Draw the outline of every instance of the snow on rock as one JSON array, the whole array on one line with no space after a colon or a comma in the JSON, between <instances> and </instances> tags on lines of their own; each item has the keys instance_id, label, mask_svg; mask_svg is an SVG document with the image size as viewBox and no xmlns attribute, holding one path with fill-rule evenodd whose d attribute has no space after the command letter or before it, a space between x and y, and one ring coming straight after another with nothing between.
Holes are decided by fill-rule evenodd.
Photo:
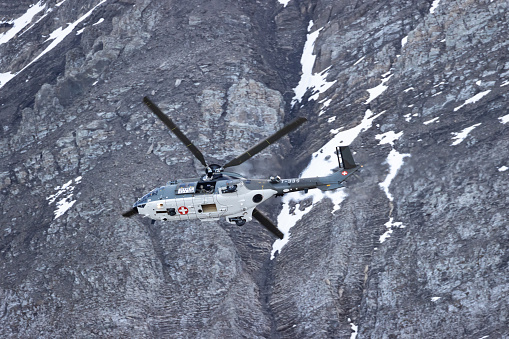
<instances>
[{"instance_id":1,"label":"snow on rock","mask_svg":"<svg viewBox=\"0 0 509 339\"><path fill-rule=\"evenodd\" d=\"M366 56L364 56L362 57L354 63L354 66L358 64L363 60L364 60Z\"/></svg>"},{"instance_id":2,"label":"snow on rock","mask_svg":"<svg viewBox=\"0 0 509 339\"><path fill-rule=\"evenodd\" d=\"M450 133L453 135L453 139L455 139L455 140L451 145L451 146L455 146L461 143L467 137L469 133L477 127L481 125L481 123L479 123L472 126L468 127L464 129L460 132L456 132Z\"/></svg>"},{"instance_id":3,"label":"snow on rock","mask_svg":"<svg viewBox=\"0 0 509 339\"><path fill-rule=\"evenodd\" d=\"M509 114L504 116L503 116L499 118L498 118L502 124L505 124L509 122Z\"/></svg>"},{"instance_id":4,"label":"snow on rock","mask_svg":"<svg viewBox=\"0 0 509 339\"><path fill-rule=\"evenodd\" d=\"M288 4L290 0L278 0L281 5L282 3L285 8Z\"/></svg>"},{"instance_id":5,"label":"snow on rock","mask_svg":"<svg viewBox=\"0 0 509 339\"><path fill-rule=\"evenodd\" d=\"M440 297L432 297L431 300L433 302L435 302L439 300L440 299L442 298Z\"/></svg>"},{"instance_id":6,"label":"snow on rock","mask_svg":"<svg viewBox=\"0 0 509 339\"><path fill-rule=\"evenodd\" d=\"M104 23L104 18L101 18L95 23L91 25L94 26L101 24L103 21Z\"/></svg>"},{"instance_id":7,"label":"snow on rock","mask_svg":"<svg viewBox=\"0 0 509 339\"><path fill-rule=\"evenodd\" d=\"M385 163L389 164L389 172L387 176L383 182L379 184L381 188L385 193L391 204L394 198L389 190L390 185L392 181L403 164L405 156L406 157L412 156L409 154L402 154L394 149L394 142L400 138L403 134L403 131L396 133L394 131L390 131L385 133L374 136L378 140L380 140L379 144L389 144L393 147L386 160ZM389 221L385 223L386 231L383 235L381 235L379 240L381 244L387 239L395 228L404 228L401 222L394 222L393 217L390 217Z\"/></svg>"},{"instance_id":8,"label":"snow on rock","mask_svg":"<svg viewBox=\"0 0 509 339\"><path fill-rule=\"evenodd\" d=\"M320 116L325 113L326 110L332 101L332 99L329 99L325 98L319 102L322 106L320 110L319 115Z\"/></svg>"},{"instance_id":9,"label":"snow on rock","mask_svg":"<svg viewBox=\"0 0 509 339\"><path fill-rule=\"evenodd\" d=\"M330 67L319 73L313 74L313 67L315 63L316 57L313 53L315 42L322 28L311 32L311 30L314 24L312 20L311 20L308 27L308 33L301 59L302 71L302 75L298 85L294 89L295 96L292 100L292 106L301 101L305 93L310 89L314 89L315 93L308 100L317 100L320 94L328 90L336 81L328 82L326 80Z\"/></svg>"},{"instance_id":10,"label":"snow on rock","mask_svg":"<svg viewBox=\"0 0 509 339\"><path fill-rule=\"evenodd\" d=\"M412 156L409 154L402 154L394 149L392 149L387 158L385 163L389 164L389 172L386 178L383 182L379 184L382 189L386 194L387 198L392 202L394 198L393 197L389 190L389 187L392 181L403 164L404 158Z\"/></svg>"},{"instance_id":11,"label":"snow on rock","mask_svg":"<svg viewBox=\"0 0 509 339\"><path fill-rule=\"evenodd\" d=\"M18 74L9 73L11 72L7 72L5 73L0 73L0 88L8 82Z\"/></svg>"},{"instance_id":12,"label":"snow on rock","mask_svg":"<svg viewBox=\"0 0 509 339\"><path fill-rule=\"evenodd\" d=\"M383 82L377 86L373 88L367 90L370 95L370 96L366 102L364 103L367 104L368 104L379 96L389 87L384 84L393 76L391 75L388 76L381 80Z\"/></svg>"},{"instance_id":13,"label":"snow on rock","mask_svg":"<svg viewBox=\"0 0 509 339\"><path fill-rule=\"evenodd\" d=\"M401 223L403 222L395 222L393 221L393 217L390 217L389 221L386 223L385 224L386 229L387 229L385 233L381 235L379 239L380 243L382 243L390 237L390 235L393 231L393 229L400 228L405 228L405 226Z\"/></svg>"},{"instance_id":14,"label":"snow on rock","mask_svg":"<svg viewBox=\"0 0 509 339\"><path fill-rule=\"evenodd\" d=\"M75 186L81 182L82 178L81 176L69 181L62 186L58 186L54 189L58 192L46 198L49 205L53 204L56 200L56 210L54 211L55 219L59 218L61 216L68 210L73 206L76 201L72 199L74 192ZM74 181L74 186L72 185Z\"/></svg>"},{"instance_id":15,"label":"snow on rock","mask_svg":"<svg viewBox=\"0 0 509 339\"><path fill-rule=\"evenodd\" d=\"M508 170L509 168L506 166L502 166L498 168L499 173L500 172L504 172Z\"/></svg>"},{"instance_id":16,"label":"snow on rock","mask_svg":"<svg viewBox=\"0 0 509 339\"><path fill-rule=\"evenodd\" d=\"M306 214L310 212L315 205L325 197L329 198L334 204L332 213L339 210L341 202L348 196L344 189L340 189L328 192L323 192L317 189L313 189L306 193L300 192L288 193L282 198L283 207L278 217L277 221L278 227L284 235L284 239L279 239L274 242L271 257L272 260L276 252L281 252L282 247L288 242L290 235L290 229ZM334 154L336 150L336 146L345 145L350 145L357 137L362 132L370 128L374 120L384 113L374 114L369 108L360 124L350 129L338 133L326 144L319 150L313 154L310 162L306 168L300 175L300 177L308 177L325 176L331 174L338 165ZM299 202L311 198L312 204L305 209L301 211ZM290 214L290 205L292 201L296 202L295 210Z\"/></svg>"},{"instance_id":17,"label":"snow on rock","mask_svg":"<svg viewBox=\"0 0 509 339\"><path fill-rule=\"evenodd\" d=\"M0 45L8 42L20 32L27 26L28 26L36 15L46 8L46 5L40 1L36 4L31 6L30 7L25 14L18 18L13 20L4 22L0 22L1 23L5 23L14 25L6 32L0 34Z\"/></svg>"},{"instance_id":18,"label":"snow on rock","mask_svg":"<svg viewBox=\"0 0 509 339\"><path fill-rule=\"evenodd\" d=\"M392 146L394 146L394 142L400 138L403 134L403 131L396 133L394 131L390 131L385 133L376 135L375 138L378 140L380 140L379 144L381 145L384 144L389 144Z\"/></svg>"},{"instance_id":19,"label":"snow on rock","mask_svg":"<svg viewBox=\"0 0 509 339\"><path fill-rule=\"evenodd\" d=\"M64 28L61 27L53 31L45 41L46 42L52 40L51 44L44 49L37 57L25 66L25 67L15 74L9 73L4 73L0 74L0 89L9 81L37 61L46 54L53 49L69 35L76 27L79 24L89 17L95 9L107 1L108 0L103 0L100 2L89 11L80 18L74 22L69 24Z\"/></svg>"},{"instance_id":20,"label":"snow on rock","mask_svg":"<svg viewBox=\"0 0 509 339\"><path fill-rule=\"evenodd\" d=\"M438 119L439 121L439 117L435 117L437 118L434 118L430 120L423 122L424 125L426 125L430 124L434 122L439 122Z\"/></svg>"},{"instance_id":21,"label":"snow on rock","mask_svg":"<svg viewBox=\"0 0 509 339\"><path fill-rule=\"evenodd\" d=\"M348 321L350 324L352 332L350 338L351 339L356 339L358 332L358 326L353 323L349 317L348 320Z\"/></svg>"},{"instance_id":22,"label":"snow on rock","mask_svg":"<svg viewBox=\"0 0 509 339\"><path fill-rule=\"evenodd\" d=\"M489 93L492 90L487 90L477 94L471 98L466 100L463 104L454 108L454 111L458 111L460 109L464 106L468 104L474 103L478 101Z\"/></svg>"},{"instance_id":23,"label":"snow on rock","mask_svg":"<svg viewBox=\"0 0 509 339\"><path fill-rule=\"evenodd\" d=\"M438 6L440 2L440 0L434 0L430 9L430 13L433 14Z\"/></svg>"},{"instance_id":24,"label":"snow on rock","mask_svg":"<svg viewBox=\"0 0 509 339\"><path fill-rule=\"evenodd\" d=\"M408 40L408 36L404 37L401 41L401 47L403 47L407 44Z\"/></svg>"}]
</instances>

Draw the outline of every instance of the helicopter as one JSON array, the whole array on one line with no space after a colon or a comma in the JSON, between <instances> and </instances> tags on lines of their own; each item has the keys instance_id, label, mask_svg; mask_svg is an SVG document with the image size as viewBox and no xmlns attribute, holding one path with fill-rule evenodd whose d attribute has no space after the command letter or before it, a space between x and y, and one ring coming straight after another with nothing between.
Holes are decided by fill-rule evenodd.
<instances>
[{"instance_id":1,"label":"helicopter","mask_svg":"<svg viewBox=\"0 0 509 339\"><path fill-rule=\"evenodd\" d=\"M284 136L300 127L307 119L298 117L266 139L260 142L239 156L224 165L208 164L200 151L182 132L169 117L162 112L148 97L144 97L143 101L154 114L167 126L201 163L205 169L205 174L198 178L173 180L168 182L163 186L156 188L134 203L133 207L122 215L127 218L138 214L151 218L154 224L156 220L169 221L174 221L198 219L204 221L220 220L223 216L228 223L242 226L254 218L278 238L283 239L284 235L273 222L257 209L258 205L274 196L282 196L287 193L299 191L307 191L315 188L325 191L333 190L343 187L342 183L362 167L356 164L348 146L337 146L336 151L340 169L332 174L323 177L282 179L278 176L272 176L267 179L249 179L237 173L225 171L226 168L240 165Z\"/></svg>"}]
</instances>

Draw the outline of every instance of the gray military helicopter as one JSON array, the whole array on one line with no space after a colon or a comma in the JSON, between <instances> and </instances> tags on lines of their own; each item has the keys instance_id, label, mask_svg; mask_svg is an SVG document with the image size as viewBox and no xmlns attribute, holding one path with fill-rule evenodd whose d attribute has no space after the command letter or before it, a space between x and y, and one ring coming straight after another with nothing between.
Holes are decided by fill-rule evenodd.
<instances>
[{"instance_id":1,"label":"gray military helicopter","mask_svg":"<svg viewBox=\"0 0 509 339\"><path fill-rule=\"evenodd\" d=\"M199 178L169 181L166 185L155 189L141 198L133 205L132 209L122 214L125 218L138 214L151 218L153 223L157 220L170 221L199 219L204 221L217 220L224 216L227 222L241 226L254 218L281 240L284 234L263 214L255 207L274 196L282 196L288 192L302 191L317 188L323 191L333 190L342 187L342 183L361 167L355 163L350 150L348 146L337 147L337 155L340 169L333 174L323 177L282 179L278 176L272 176L268 179L248 179L237 173L224 171L229 167L238 166L281 138L303 124L307 119L298 117L268 138L262 141L241 155L222 166L217 164L207 164L203 155L198 149L162 111L148 98L144 97L143 101L162 122L182 141L205 168L205 174Z\"/></svg>"}]
</instances>

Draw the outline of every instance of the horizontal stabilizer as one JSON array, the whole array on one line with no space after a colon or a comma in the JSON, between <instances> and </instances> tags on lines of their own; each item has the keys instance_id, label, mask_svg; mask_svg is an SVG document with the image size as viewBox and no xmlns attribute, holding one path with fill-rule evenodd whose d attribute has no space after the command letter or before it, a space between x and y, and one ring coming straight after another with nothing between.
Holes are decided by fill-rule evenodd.
<instances>
[{"instance_id":1,"label":"horizontal stabilizer","mask_svg":"<svg viewBox=\"0 0 509 339\"><path fill-rule=\"evenodd\" d=\"M334 190L339 188L344 187L341 183L331 183L333 184L321 185L316 187L322 191L327 191Z\"/></svg>"}]
</instances>

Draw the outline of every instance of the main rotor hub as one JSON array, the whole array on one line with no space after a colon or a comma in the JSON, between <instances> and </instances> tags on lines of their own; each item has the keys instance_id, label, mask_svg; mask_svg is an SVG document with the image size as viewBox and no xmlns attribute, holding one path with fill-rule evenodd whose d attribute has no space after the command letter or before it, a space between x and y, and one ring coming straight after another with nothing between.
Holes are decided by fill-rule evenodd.
<instances>
[{"instance_id":1,"label":"main rotor hub","mask_svg":"<svg viewBox=\"0 0 509 339\"><path fill-rule=\"evenodd\" d=\"M214 176L215 174L219 174L224 171L224 168L221 166L217 164L211 164L206 167L206 174L208 178L210 178Z\"/></svg>"}]
</instances>

